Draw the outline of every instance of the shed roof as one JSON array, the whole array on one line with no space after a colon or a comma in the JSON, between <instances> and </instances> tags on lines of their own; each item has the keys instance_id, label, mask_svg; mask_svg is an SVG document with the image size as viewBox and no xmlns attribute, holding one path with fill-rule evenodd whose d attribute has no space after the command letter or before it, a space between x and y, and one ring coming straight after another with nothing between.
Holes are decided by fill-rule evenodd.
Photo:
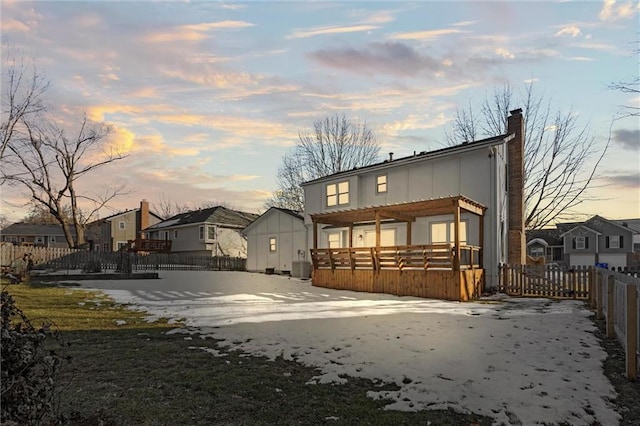
<instances>
[{"instance_id":1,"label":"shed roof","mask_svg":"<svg viewBox=\"0 0 640 426\"><path fill-rule=\"evenodd\" d=\"M288 209L272 206L265 212L245 227L246 228L242 231L245 236L247 232L256 225L264 220L268 216L276 212L280 212L289 215L298 220L302 222L304 221L304 218L300 212Z\"/></svg>"}]
</instances>

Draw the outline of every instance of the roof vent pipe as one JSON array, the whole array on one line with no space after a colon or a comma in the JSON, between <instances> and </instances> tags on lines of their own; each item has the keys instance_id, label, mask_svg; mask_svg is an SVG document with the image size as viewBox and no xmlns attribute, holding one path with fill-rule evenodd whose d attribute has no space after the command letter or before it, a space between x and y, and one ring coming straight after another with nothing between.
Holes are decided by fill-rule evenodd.
<instances>
[{"instance_id":1,"label":"roof vent pipe","mask_svg":"<svg viewBox=\"0 0 640 426\"><path fill-rule=\"evenodd\" d=\"M392 161L393 159L393 154L395 153L391 152L389 154L389 161Z\"/></svg>"}]
</instances>

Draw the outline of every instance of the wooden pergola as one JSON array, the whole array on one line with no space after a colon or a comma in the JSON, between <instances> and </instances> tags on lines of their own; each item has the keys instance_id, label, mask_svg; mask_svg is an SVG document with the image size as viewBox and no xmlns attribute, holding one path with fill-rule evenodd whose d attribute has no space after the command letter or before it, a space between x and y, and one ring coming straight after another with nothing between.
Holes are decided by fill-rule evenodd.
<instances>
[{"instance_id":1,"label":"wooden pergola","mask_svg":"<svg viewBox=\"0 0 640 426\"><path fill-rule=\"evenodd\" d=\"M444 198L425 200L374 207L329 212L310 215L313 223L313 248L318 249L318 224L332 225L338 227L347 227L349 231L349 247L351 247L354 224L375 222L376 242L376 247L380 249L380 232L382 220L393 220L407 223L406 238L406 245L411 246L412 224L419 217L453 214L454 220L454 270L460 270L460 235L459 231L461 213L465 211L479 216L479 246L483 247L484 229L482 217L487 208L483 205L464 196L460 195Z\"/></svg>"}]
</instances>

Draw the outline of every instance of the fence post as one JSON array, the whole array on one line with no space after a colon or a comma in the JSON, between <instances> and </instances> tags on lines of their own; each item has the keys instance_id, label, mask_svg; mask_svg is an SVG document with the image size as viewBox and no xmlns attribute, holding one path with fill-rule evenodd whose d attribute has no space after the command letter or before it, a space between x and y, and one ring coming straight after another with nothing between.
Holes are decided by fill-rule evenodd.
<instances>
[{"instance_id":1,"label":"fence post","mask_svg":"<svg viewBox=\"0 0 640 426\"><path fill-rule=\"evenodd\" d=\"M603 319L603 290L602 281L603 275L601 271L597 271L595 275L594 285L594 289L596 300L596 315L598 319Z\"/></svg>"},{"instance_id":2,"label":"fence post","mask_svg":"<svg viewBox=\"0 0 640 426\"><path fill-rule=\"evenodd\" d=\"M606 328L606 335L609 339L615 337L614 326L614 291L615 279L612 273L608 278L607 285L607 303Z\"/></svg>"},{"instance_id":3,"label":"fence post","mask_svg":"<svg viewBox=\"0 0 640 426\"><path fill-rule=\"evenodd\" d=\"M597 299L596 288L598 276L598 269L595 267L591 267L591 273L589 278L589 282L588 291L590 296L591 302L591 308L597 308Z\"/></svg>"},{"instance_id":4,"label":"fence post","mask_svg":"<svg viewBox=\"0 0 640 426\"><path fill-rule=\"evenodd\" d=\"M626 301L627 305L626 310L626 373L627 379L632 380L636 380L638 367L637 362L637 357L636 353L638 348L637 334L638 334L637 328L638 324L637 285L630 283L627 284Z\"/></svg>"}]
</instances>

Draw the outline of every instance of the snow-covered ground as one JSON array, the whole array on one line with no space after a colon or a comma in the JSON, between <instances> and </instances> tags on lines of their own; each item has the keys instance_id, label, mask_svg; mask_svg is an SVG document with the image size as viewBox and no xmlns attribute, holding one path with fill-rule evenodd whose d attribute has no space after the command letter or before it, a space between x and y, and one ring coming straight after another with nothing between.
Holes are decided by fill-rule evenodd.
<instances>
[{"instance_id":1,"label":"snow-covered ground","mask_svg":"<svg viewBox=\"0 0 640 426\"><path fill-rule=\"evenodd\" d=\"M219 339L221 348L274 358L279 356L321 369L310 383L343 383L353 376L396 383L399 391L369 391L370 398L389 398L394 401L387 409L408 410L448 408L491 416L500 424L568 423L574 425L586 425L596 421L604 425L617 425L619 416L607 401L615 397L615 391L601 369L606 355L593 334L594 326L582 302L533 299L496 298L480 303L462 303L315 288L307 281L278 276L235 272L192 272L164 271L158 280L82 281L82 287L102 290L116 301L147 312L150 320L161 317L184 320L187 328L179 331Z\"/></svg>"}]
</instances>

